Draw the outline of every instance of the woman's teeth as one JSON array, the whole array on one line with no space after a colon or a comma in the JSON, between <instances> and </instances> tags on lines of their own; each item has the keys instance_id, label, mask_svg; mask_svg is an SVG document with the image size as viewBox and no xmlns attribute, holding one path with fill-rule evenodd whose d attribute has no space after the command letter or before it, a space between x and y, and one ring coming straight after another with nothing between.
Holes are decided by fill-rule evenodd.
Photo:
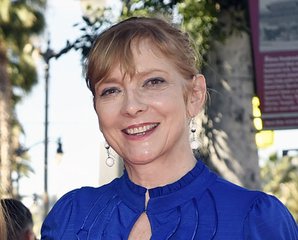
<instances>
[{"instance_id":1,"label":"woman's teeth","mask_svg":"<svg viewBox=\"0 0 298 240\"><path fill-rule=\"evenodd\" d=\"M159 124L155 123L157 124L152 124L139 127L126 129L125 132L130 135L144 135L147 131L152 129L156 127Z\"/></svg>"}]
</instances>

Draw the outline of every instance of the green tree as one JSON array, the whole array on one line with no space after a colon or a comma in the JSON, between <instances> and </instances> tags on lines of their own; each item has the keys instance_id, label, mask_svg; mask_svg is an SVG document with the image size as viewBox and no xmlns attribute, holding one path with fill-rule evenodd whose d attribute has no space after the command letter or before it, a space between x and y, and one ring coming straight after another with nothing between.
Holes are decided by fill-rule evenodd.
<instances>
[{"instance_id":1,"label":"green tree","mask_svg":"<svg viewBox=\"0 0 298 240\"><path fill-rule=\"evenodd\" d=\"M11 179L12 167L12 161L14 157L14 146L12 144L12 129L15 124L19 124L16 118L14 111L15 104L27 93L31 90L32 86L37 82L37 76L33 58L34 48L32 44L32 36L42 32L45 25L43 10L45 6L45 0L30 0L32 1L20 0L13 1L7 0L0 0L0 169L1 175L0 182L2 186L2 194L8 196L12 196L12 183Z\"/></svg>"}]
</instances>

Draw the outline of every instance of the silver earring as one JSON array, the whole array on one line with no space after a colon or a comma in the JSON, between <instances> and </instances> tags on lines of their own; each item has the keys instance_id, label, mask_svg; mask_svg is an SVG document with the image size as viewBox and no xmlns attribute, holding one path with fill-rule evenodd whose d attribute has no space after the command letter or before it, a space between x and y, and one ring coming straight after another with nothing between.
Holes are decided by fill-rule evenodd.
<instances>
[{"instance_id":1,"label":"silver earring","mask_svg":"<svg viewBox=\"0 0 298 240\"><path fill-rule=\"evenodd\" d=\"M110 149L110 145L107 143L105 143L105 149L106 147L108 157L107 157L105 162L108 167L112 167L115 163L115 159L114 159L112 155L111 157Z\"/></svg>"},{"instance_id":2,"label":"silver earring","mask_svg":"<svg viewBox=\"0 0 298 240\"><path fill-rule=\"evenodd\" d=\"M194 119L192 119L191 122L191 129L190 127L191 133L191 148L194 150L199 148L199 143L196 135L197 125Z\"/></svg>"}]
</instances>

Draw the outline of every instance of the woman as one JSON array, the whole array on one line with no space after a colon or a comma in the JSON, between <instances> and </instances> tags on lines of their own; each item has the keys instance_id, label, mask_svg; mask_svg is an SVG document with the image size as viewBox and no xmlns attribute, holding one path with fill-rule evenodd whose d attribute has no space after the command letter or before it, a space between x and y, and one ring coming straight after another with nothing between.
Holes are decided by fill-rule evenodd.
<instances>
[{"instance_id":1,"label":"woman","mask_svg":"<svg viewBox=\"0 0 298 240\"><path fill-rule=\"evenodd\" d=\"M98 118L100 128L108 144L124 159L125 171L121 177L104 186L97 188L86 187L72 191L61 198L48 215L42 227L42 239L162 239L188 240L193 239L298 239L297 226L287 209L274 197L261 192L246 190L222 179L208 169L201 161L194 158L189 142L189 126L194 118L202 109L205 102L206 88L204 76L197 74L196 57L190 41L186 34L159 19L141 17L128 19L115 25L101 34L94 43L86 64L86 76L87 82L94 96L94 105Z\"/></svg>"}]
</instances>

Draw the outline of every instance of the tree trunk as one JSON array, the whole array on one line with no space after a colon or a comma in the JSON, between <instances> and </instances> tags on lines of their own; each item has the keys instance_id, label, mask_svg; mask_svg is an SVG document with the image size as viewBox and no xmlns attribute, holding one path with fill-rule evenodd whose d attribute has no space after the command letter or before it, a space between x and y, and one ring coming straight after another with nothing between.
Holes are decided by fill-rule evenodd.
<instances>
[{"instance_id":1,"label":"tree trunk","mask_svg":"<svg viewBox=\"0 0 298 240\"><path fill-rule=\"evenodd\" d=\"M2 197L11 197L12 193L11 166L12 166L10 156L12 155L11 146L11 101L11 84L8 77L7 70L7 60L5 50L0 41L0 167L1 193Z\"/></svg>"},{"instance_id":2,"label":"tree trunk","mask_svg":"<svg viewBox=\"0 0 298 240\"><path fill-rule=\"evenodd\" d=\"M208 56L207 65L204 72L209 90L210 98L207 104L207 109L208 121L206 121L205 136L209 136L205 140L209 154L208 165L225 178L237 184L250 188L260 188L258 157L257 150L254 138L255 134L252 118L252 108L251 101L254 94L253 74L252 61L249 36L245 33L237 34L228 37L224 43L215 42L213 47Z\"/></svg>"}]
</instances>

